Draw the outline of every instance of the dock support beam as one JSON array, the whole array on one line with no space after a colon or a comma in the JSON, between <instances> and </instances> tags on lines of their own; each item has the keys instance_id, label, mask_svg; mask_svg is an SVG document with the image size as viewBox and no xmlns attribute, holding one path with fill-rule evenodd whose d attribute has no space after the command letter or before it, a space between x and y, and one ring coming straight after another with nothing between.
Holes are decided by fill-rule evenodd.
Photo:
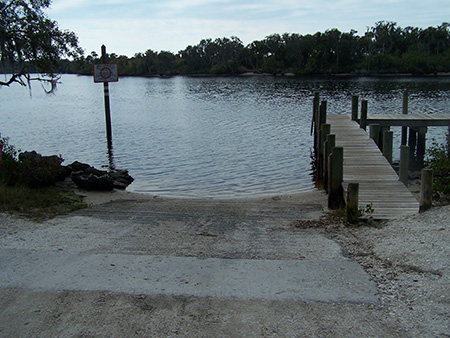
<instances>
[{"instance_id":1,"label":"dock support beam","mask_svg":"<svg viewBox=\"0 0 450 338\"><path fill-rule=\"evenodd\" d=\"M408 182L409 162L409 158L410 154L409 147L405 145L401 145L400 152L400 161L399 176L399 180L403 183L404 183L407 188L408 186Z\"/></svg>"},{"instance_id":2,"label":"dock support beam","mask_svg":"<svg viewBox=\"0 0 450 338\"><path fill-rule=\"evenodd\" d=\"M380 135L380 125L378 124L370 124L369 127L369 132L370 138L374 140L374 141L379 148L380 145L380 139L379 141Z\"/></svg>"},{"instance_id":3,"label":"dock support beam","mask_svg":"<svg viewBox=\"0 0 450 338\"><path fill-rule=\"evenodd\" d=\"M392 164L393 144L393 132L391 131L387 131L383 132L383 137L382 152L383 154L390 164Z\"/></svg>"},{"instance_id":4,"label":"dock support beam","mask_svg":"<svg viewBox=\"0 0 450 338\"><path fill-rule=\"evenodd\" d=\"M359 183L349 183L348 186L347 190L346 203L346 216L347 222L353 222L357 217L358 210L359 196Z\"/></svg>"},{"instance_id":5,"label":"dock support beam","mask_svg":"<svg viewBox=\"0 0 450 338\"><path fill-rule=\"evenodd\" d=\"M409 128L408 147L409 145L410 153L410 163L411 165L415 164L415 155L417 144L417 132L415 129L411 128Z\"/></svg>"},{"instance_id":6,"label":"dock support beam","mask_svg":"<svg viewBox=\"0 0 450 338\"><path fill-rule=\"evenodd\" d=\"M329 173L330 169L329 168L329 157L332 153L333 148L335 147L336 137L334 134L329 134L327 136L324 148L324 175L323 173L324 188L327 193L329 192L328 183L329 185Z\"/></svg>"},{"instance_id":7,"label":"dock support beam","mask_svg":"<svg viewBox=\"0 0 450 338\"><path fill-rule=\"evenodd\" d=\"M421 174L421 180L420 203L420 212L422 212L428 210L432 205L433 183L433 173L432 169L422 169Z\"/></svg>"},{"instance_id":8,"label":"dock support beam","mask_svg":"<svg viewBox=\"0 0 450 338\"><path fill-rule=\"evenodd\" d=\"M358 107L359 97L357 95L353 95L352 98L352 109L351 120L353 121L357 121L358 119Z\"/></svg>"},{"instance_id":9,"label":"dock support beam","mask_svg":"<svg viewBox=\"0 0 450 338\"><path fill-rule=\"evenodd\" d=\"M331 125L325 123L321 125L320 134L319 152L318 157L318 171L317 169L319 179L323 179L324 175L324 167L325 167L324 163L325 143L327 139L327 135L330 134Z\"/></svg>"},{"instance_id":10,"label":"dock support beam","mask_svg":"<svg viewBox=\"0 0 450 338\"><path fill-rule=\"evenodd\" d=\"M361 105L361 111L360 128L366 130L367 124L368 105L368 101L366 100L362 100Z\"/></svg>"},{"instance_id":11,"label":"dock support beam","mask_svg":"<svg viewBox=\"0 0 450 338\"><path fill-rule=\"evenodd\" d=\"M406 90L403 94L403 101L402 110L402 114L408 114L408 93ZM407 143L407 127L402 127L402 134L401 145L406 145Z\"/></svg>"},{"instance_id":12,"label":"dock support beam","mask_svg":"<svg viewBox=\"0 0 450 338\"><path fill-rule=\"evenodd\" d=\"M342 208L345 204L342 185L343 179L343 147L335 147L332 152L329 158L329 188L328 203L328 207L333 210Z\"/></svg>"},{"instance_id":13,"label":"dock support beam","mask_svg":"<svg viewBox=\"0 0 450 338\"><path fill-rule=\"evenodd\" d=\"M424 160L426 148L426 139L427 127L421 127L419 129L417 141L417 160L418 164L422 167L424 163Z\"/></svg>"}]
</instances>

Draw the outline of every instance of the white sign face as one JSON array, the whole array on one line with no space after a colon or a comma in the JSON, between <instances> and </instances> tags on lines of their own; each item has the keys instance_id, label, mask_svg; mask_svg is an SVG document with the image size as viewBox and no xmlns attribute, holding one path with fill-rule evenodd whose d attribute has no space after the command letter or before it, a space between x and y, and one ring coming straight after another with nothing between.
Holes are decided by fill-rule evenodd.
<instances>
[{"instance_id":1,"label":"white sign face","mask_svg":"<svg viewBox=\"0 0 450 338\"><path fill-rule=\"evenodd\" d=\"M118 80L118 65L116 64L94 64L94 82L98 83L101 82L117 82Z\"/></svg>"}]
</instances>

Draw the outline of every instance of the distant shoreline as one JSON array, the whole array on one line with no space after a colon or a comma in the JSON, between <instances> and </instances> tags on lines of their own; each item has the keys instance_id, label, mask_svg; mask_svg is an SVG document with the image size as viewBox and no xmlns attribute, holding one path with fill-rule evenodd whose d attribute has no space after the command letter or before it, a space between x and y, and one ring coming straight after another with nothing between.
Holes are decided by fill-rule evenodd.
<instances>
[{"instance_id":1,"label":"distant shoreline","mask_svg":"<svg viewBox=\"0 0 450 338\"><path fill-rule=\"evenodd\" d=\"M375 73L365 74L347 73L325 74L311 74L305 75L290 73L276 73L276 74L256 72L244 72L246 73L232 74L183 74L165 75L161 74L145 75L119 75L119 78L163 78L185 77L194 78L222 78L243 77L241 78L250 77L259 77L290 78L301 78L305 79L320 78L395 78L439 78L450 77L450 73L421 74L403 73ZM91 74L61 73L62 75L94 76Z\"/></svg>"}]
</instances>

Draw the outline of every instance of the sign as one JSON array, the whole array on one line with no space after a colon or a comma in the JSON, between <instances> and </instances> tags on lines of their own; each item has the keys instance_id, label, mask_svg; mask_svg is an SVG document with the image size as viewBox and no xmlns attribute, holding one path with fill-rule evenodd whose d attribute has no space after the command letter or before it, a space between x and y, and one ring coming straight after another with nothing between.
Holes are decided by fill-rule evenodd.
<instances>
[{"instance_id":1,"label":"sign","mask_svg":"<svg viewBox=\"0 0 450 338\"><path fill-rule=\"evenodd\" d=\"M94 81L95 83L114 82L118 82L118 65L113 63L114 64L94 64Z\"/></svg>"}]
</instances>

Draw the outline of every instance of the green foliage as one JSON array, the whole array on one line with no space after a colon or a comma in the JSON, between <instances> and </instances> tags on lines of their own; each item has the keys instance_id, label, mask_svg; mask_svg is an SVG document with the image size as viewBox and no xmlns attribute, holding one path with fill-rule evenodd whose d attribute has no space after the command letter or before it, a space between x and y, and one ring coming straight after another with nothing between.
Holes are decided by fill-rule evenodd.
<instances>
[{"instance_id":1,"label":"green foliage","mask_svg":"<svg viewBox=\"0 0 450 338\"><path fill-rule=\"evenodd\" d=\"M448 149L446 144L440 144L433 142L432 146L428 149L427 154L427 160L429 165L433 171L433 187L436 192L440 192L446 195L450 195L450 149ZM450 137L447 135L447 139Z\"/></svg>"},{"instance_id":2,"label":"green foliage","mask_svg":"<svg viewBox=\"0 0 450 338\"><path fill-rule=\"evenodd\" d=\"M29 85L33 79L49 85L49 92L53 91L58 81L58 77L56 74L61 57L65 56L77 58L83 54L82 50L78 45L78 39L73 32L60 30L56 22L48 18L42 10L50 6L52 0L2 0L0 4L0 58L3 71L10 74L9 79L4 82L0 81L0 85L9 86L13 81L24 86Z\"/></svg>"},{"instance_id":3,"label":"green foliage","mask_svg":"<svg viewBox=\"0 0 450 338\"><path fill-rule=\"evenodd\" d=\"M44 158L38 162L35 162L29 159L20 160L17 155L17 151L14 146L9 145L9 138L2 138L0 141L3 145L2 165L0 169L0 184L7 186L43 187L54 184L61 177L65 175L65 168L61 167L60 164L63 160L59 157L55 156Z\"/></svg>"},{"instance_id":4,"label":"green foliage","mask_svg":"<svg viewBox=\"0 0 450 338\"><path fill-rule=\"evenodd\" d=\"M50 181L54 181L54 172L45 169L36 171L29 161L19 161L18 156L18 152L14 146L10 145L8 138L1 138L0 142L3 146L2 161L0 171L0 212L9 212L22 214L37 220L41 220L49 218L86 207L81 197L52 185L46 186Z\"/></svg>"},{"instance_id":5,"label":"green foliage","mask_svg":"<svg viewBox=\"0 0 450 338\"><path fill-rule=\"evenodd\" d=\"M136 53L132 58L110 54L110 62L118 62L120 74L125 75L146 76L188 74L233 75L249 71L272 74L293 73L299 75L331 74L350 73L360 74L405 73L418 75L442 72L450 72L450 33L449 24L445 23L439 26L423 29L411 27L401 28L394 22L379 21L361 36L356 35L357 31L341 32L335 28L314 34L301 35L296 33L273 34L260 41L254 41L245 47L240 39L234 36L230 38L204 39L194 46L190 45L176 54L164 51L158 53L151 50L141 53ZM65 62L64 69L82 74L92 74L92 64L99 61L97 53L93 52L84 59L84 63L73 62L70 68Z\"/></svg>"},{"instance_id":6,"label":"green foliage","mask_svg":"<svg viewBox=\"0 0 450 338\"><path fill-rule=\"evenodd\" d=\"M3 151L0 172L0 184L11 186L16 184L19 180L20 175L19 170L19 163L17 157L17 151L14 146L9 144L9 138L1 138L0 142L3 146Z\"/></svg>"},{"instance_id":7,"label":"green foliage","mask_svg":"<svg viewBox=\"0 0 450 338\"><path fill-rule=\"evenodd\" d=\"M367 220L373 219L372 214L373 216L374 210L372 203L366 205L366 207L360 207L359 209L352 213L347 212L346 221L349 223L355 223L365 219L369 219Z\"/></svg>"},{"instance_id":8,"label":"green foliage","mask_svg":"<svg viewBox=\"0 0 450 338\"><path fill-rule=\"evenodd\" d=\"M53 186L38 188L31 188L24 186L5 186L0 183L0 212L7 212L22 215L39 221L47 219L70 212L87 207L81 196L77 196L71 192Z\"/></svg>"}]
</instances>

